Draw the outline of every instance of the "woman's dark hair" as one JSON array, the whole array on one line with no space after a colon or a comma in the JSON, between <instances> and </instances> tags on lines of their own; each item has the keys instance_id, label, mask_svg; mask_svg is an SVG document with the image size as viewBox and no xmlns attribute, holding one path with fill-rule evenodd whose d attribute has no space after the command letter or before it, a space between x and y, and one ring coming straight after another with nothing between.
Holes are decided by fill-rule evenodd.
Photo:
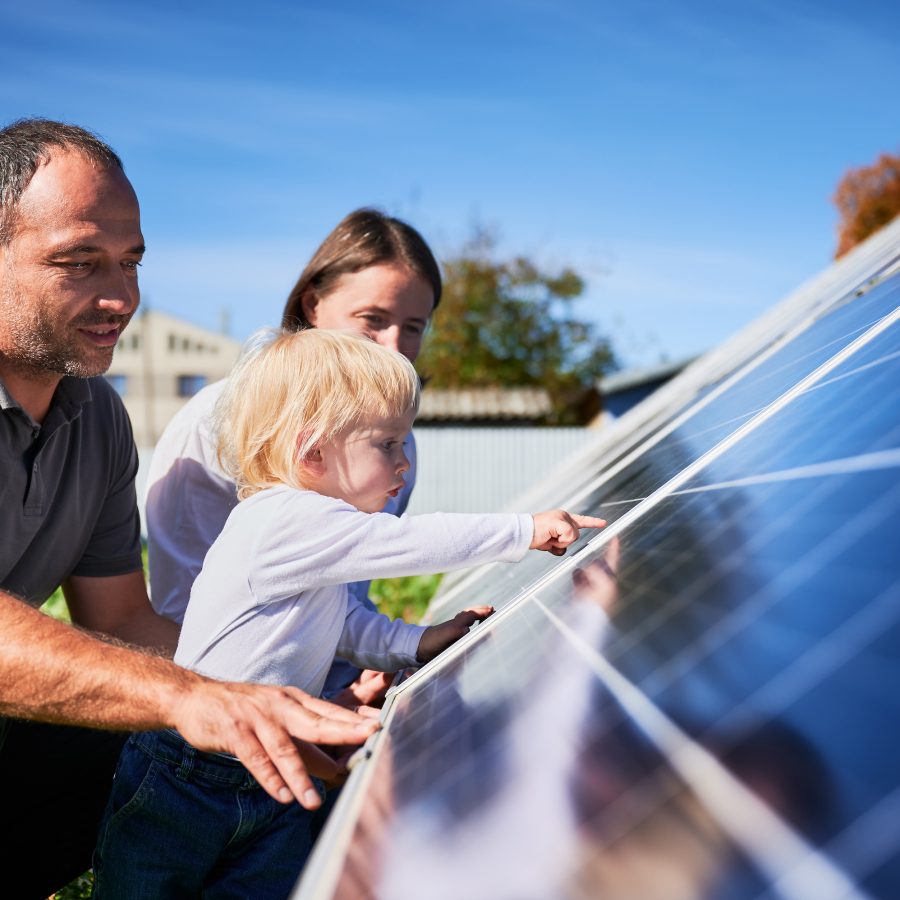
<instances>
[{"instance_id":1,"label":"woman's dark hair","mask_svg":"<svg viewBox=\"0 0 900 900\"><path fill-rule=\"evenodd\" d=\"M326 299L343 275L358 272L376 265L400 264L425 280L433 290L435 308L441 299L442 285L439 267L429 247L418 231L408 224L372 208L361 208L347 215L325 239L304 269L289 296L283 313L282 327L294 330L310 326L302 309L302 299L311 292L320 300Z\"/></svg>"}]
</instances>

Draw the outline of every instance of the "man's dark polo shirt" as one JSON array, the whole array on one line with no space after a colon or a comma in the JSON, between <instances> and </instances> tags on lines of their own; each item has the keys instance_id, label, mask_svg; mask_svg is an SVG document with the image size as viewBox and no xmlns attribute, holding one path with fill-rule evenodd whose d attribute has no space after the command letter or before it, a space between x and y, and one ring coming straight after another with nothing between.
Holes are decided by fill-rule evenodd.
<instances>
[{"instance_id":1,"label":"man's dark polo shirt","mask_svg":"<svg viewBox=\"0 0 900 900\"><path fill-rule=\"evenodd\" d=\"M102 377L84 379L64 377L59 384L44 422L39 426L23 411L0 380L0 588L39 607L68 575L112 576L142 569L139 520L134 482L138 462L129 419L119 396Z\"/></svg>"}]
</instances>

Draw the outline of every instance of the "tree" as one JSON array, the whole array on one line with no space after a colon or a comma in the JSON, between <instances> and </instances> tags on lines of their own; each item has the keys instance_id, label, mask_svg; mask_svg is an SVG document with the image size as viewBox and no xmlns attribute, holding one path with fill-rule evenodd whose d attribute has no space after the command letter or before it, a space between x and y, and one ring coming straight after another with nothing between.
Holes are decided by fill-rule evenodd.
<instances>
[{"instance_id":1,"label":"tree","mask_svg":"<svg viewBox=\"0 0 900 900\"><path fill-rule=\"evenodd\" d=\"M457 256L444 261L445 289L420 361L420 369L435 388L496 387L539 387L548 390L555 410L552 424L570 424L578 420L573 407L578 398L615 364L609 343L597 335L593 325L576 319L571 306L584 290L583 279L569 267L554 274L541 270L533 261L521 256L505 261L496 261L494 236L479 228Z\"/></svg>"},{"instance_id":2,"label":"tree","mask_svg":"<svg viewBox=\"0 0 900 900\"><path fill-rule=\"evenodd\" d=\"M838 258L900 214L900 157L885 153L872 165L849 170L842 178L838 185L834 200L839 212L838 243L834 258Z\"/></svg>"}]
</instances>

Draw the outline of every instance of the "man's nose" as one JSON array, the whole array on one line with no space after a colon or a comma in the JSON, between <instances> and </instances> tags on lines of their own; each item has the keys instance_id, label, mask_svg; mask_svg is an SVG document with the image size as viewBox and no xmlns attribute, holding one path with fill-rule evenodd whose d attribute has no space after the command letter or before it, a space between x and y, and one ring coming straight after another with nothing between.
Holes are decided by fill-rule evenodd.
<instances>
[{"instance_id":1,"label":"man's nose","mask_svg":"<svg viewBox=\"0 0 900 900\"><path fill-rule=\"evenodd\" d=\"M139 304L139 290L135 277L122 271L119 267L115 267L104 280L98 293L96 304L99 308L114 314L125 315L133 313Z\"/></svg>"}]
</instances>

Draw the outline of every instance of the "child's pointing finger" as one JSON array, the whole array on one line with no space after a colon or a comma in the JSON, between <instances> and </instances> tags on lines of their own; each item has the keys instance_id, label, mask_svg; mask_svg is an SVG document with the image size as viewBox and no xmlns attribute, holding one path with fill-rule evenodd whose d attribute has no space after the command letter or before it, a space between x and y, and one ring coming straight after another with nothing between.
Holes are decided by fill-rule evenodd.
<instances>
[{"instance_id":1,"label":"child's pointing finger","mask_svg":"<svg viewBox=\"0 0 900 900\"><path fill-rule=\"evenodd\" d=\"M570 514L576 525L580 528L604 528L607 524L606 520L591 516L584 515Z\"/></svg>"}]
</instances>

